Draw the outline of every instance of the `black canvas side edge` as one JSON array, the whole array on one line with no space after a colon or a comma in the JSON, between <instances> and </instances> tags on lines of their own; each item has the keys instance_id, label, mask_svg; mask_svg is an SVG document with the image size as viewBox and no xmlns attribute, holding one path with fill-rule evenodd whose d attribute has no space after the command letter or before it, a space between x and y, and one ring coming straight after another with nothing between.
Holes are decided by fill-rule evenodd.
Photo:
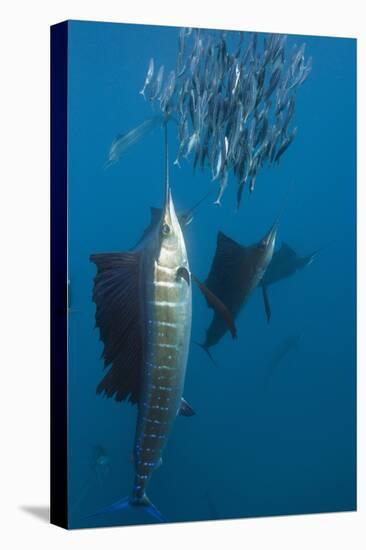
<instances>
[{"instance_id":1,"label":"black canvas side edge","mask_svg":"<svg viewBox=\"0 0 366 550\"><path fill-rule=\"evenodd\" d=\"M67 442L67 317L68 313L67 302L67 115L68 53L68 23L64 22L51 27L51 219L51 409L51 480L50 511L51 523L68 528L68 483Z\"/></svg>"}]
</instances>

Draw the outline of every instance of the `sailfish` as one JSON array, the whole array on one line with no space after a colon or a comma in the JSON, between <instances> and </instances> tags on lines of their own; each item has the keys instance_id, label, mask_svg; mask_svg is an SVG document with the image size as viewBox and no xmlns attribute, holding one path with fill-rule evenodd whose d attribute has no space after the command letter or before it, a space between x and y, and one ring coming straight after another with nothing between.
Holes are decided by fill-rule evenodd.
<instances>
[{"instance_id":1,"label":"sailfish","mask_svg":"<svg viewBox=\"0 0 366 550\"><path fill-rule=\"evenodd\" d=\"M264 237L258 242L249 246L243 246L220 231L217 237L217 246L209 274L204 284L225 306L230 315L232 320L236 319L252 292L260 283L272 258L276 239L279 217ZM229 323L225 321L225 315L219 313L216 308L211 322L206 332L205 341L200 345L212 359L209 349L218 343L228 330ZM208 302L209 307L213 306Z\"/></svg>"},{"instance_id":2,"label":"sailfish","mask_svg":"<svg viewBox=\"0 0 366 550\"><path fill-rule=\"evenodd\" d=\"M167 130L165 124L165 196L159 220L154 219L133 250L125 252L94 254L89 257L98 269L94 282L93 299L96 305L96 325L100 331L100 337L104 344L103 359L108 371L97 387L97 392L120 401L127 400L138 406L133 459L135 473L132 494L101 510L94 515L117 511L132 506L140 506L159 521L167 520L149 499L146 493L149 482L154 472L162 463L162 456L177 415L190 416L195 414L193 409L183 398L183 392L190 341L192 309L192 279L184 237L175 209L169 182L169 168L167 138Z\"/></svg>"}]
</instances>

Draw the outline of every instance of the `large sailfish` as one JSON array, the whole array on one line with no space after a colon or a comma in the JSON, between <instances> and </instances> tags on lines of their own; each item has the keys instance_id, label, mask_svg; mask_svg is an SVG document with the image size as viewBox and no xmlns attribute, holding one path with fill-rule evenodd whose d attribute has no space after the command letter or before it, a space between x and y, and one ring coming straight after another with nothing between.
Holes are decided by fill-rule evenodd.
<instances>
[{"instance_id":1,"label":"large sailfish","mask_svg":"<svg viewBox=\"0 0 366 550\"><path fill-rule=\"evenodd\" d=\"M133 457L134 461L135 477L131 496L123 499L100 511L96 514L120 510L129 506L142 506L155 518L164 522L164 518L148 498L146 492L148 484L154 471L162 463L162 455L177 414L192 416L194 411L183 398L183 391L190 340L192 307L191 274L182 230L175 209L170 188L166 127L165 125L165 154L166 158L165 197L159 219L155 218L157 211L153 211L152 222L135 248L128 252L93 254L90 259L97 267L93 295L93 299L96 304L96 322L104 348L103 354L105 366L110 368L97 388L97 392L120 401L127 400L137 405L138 409L135 440ZM223 311L224 306L217 300Z\"/></svg>"},{"instance_id":2,"label":"large sailfish","mask_svg":"<svg viewBox=\"0 0 366 550\"><path fill-rule=\"evenodd\" d=\"M166 153L165 199L160 221L132 251L91 255L91 260L97 267L93 296L96 306L96 321L104 346L104 362L111 367L96 390L118 400L127 400L138 404L138 412L134 452L135 480L131 497L118 502L103 511L112 511L131 505L145 505L150 513L160 518L160 514L147 497L146 489L153 472L161 464L163 451L177 414L181 411L186 414L193 414L192 410L182 399L191 330L191 278L186 248L181 228L176 214L169 184L168 157Z\"/></svg>"}]
</instances>

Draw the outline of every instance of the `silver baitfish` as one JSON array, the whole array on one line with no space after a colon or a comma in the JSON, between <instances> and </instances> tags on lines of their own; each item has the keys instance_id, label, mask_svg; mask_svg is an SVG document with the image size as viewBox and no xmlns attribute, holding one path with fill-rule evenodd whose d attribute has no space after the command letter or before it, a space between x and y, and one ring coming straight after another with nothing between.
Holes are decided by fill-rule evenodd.
<instances>
[{"instance_id":1,"label":"silver baitfish","mask_svg":"<svg viewBox=\"0 0 366 550\"><path fill-rule=\"evenodd\" d=\"M154 72L154 60L152 57L149 62L148 68L145 80L144 85L140 92L139 92L145 99L145 91L146 89L150 84L152 80Z\"/></svg>"},{"instance_id":2,"label":"silver baitfish","mask_svg":"<svg viewBox=\"0 0 366 550\"><path fill-rule=\"evenodd\" d=\"M120 134L116 136L111 145L108 153L106 162L104 164L104 168L108 168L119 161L124 152L130 147L139 141L148 134L156 127L162 124L164 119L162 115L157 115L145 120L139 125L124 134Z\"/></svg>"},{"instance_id":3,"label":"silver baitfish","mask_svg":"<svg viewBox=\"0 0 366 550\"><path fill-rule=\"evenodd\" d=\"M237 206L239 206L245 183L251 171L248 189L253 191L255 179L266 164L273 164L284 136L291 132L297 90L307 78L311 70L311 58L305 63L305 46L295 47L291 56L286 55L286 35L273 34L264 36L262 48L260 36L255 33L250 34L248 43L243 47L247 33L241 33L237 44L233 47L225 32L217 34L200 29L187 30L182 28L179 33L176 65L161 85L158 77L149 87L149 97L165 116L169 115L176 123L178 131L178 152L176 164L179 164L180 158L192 159L193 169L199 164L202 171L206 167L211 170L212 179L217 181L221 195L225 189L227 180L226 173L233 172L238 183ZM229 150L225 152L222 148L224 136L228 138ZM293 141L292 137L284 142L283 154ZM243 157L257 161L254 166L249 161L243 162ZM241 152L244 143L247 150L244 156Z\"/></svg>"}]
</instances>

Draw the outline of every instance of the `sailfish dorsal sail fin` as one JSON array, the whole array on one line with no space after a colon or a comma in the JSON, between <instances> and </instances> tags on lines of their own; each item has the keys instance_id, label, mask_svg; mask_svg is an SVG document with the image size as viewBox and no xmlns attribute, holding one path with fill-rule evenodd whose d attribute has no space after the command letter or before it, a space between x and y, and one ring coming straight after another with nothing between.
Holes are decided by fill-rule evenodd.
<instances>
[{"instance_id":1,"label":"sailfish dorsal sail fin","mask_svg":"<svg viewBox=\"0 0 366 550\"><path fill-rule=\"evenodd\" d=\"M251 253L250 255L251 248L241 245L220 231L217 237L217 244L215 253L209 274L204 284L231 310L231 306L236 302L236 297L239 291L240 294L241 283L243 268L246 264L250 265Z\"/></svg>"},{"instance_id":2,"label":"sailfish dorsal sail fin","mask_svg":"<svg viewBox=\"0 0 366 550\"><path fill-rule=\"evenodd\" d=\"M296 252L291 246L284 242L282 242L281 249L280 247L279 253L284 255L284 256L293 258L297 257L297 253Z\"/></svg>"},{"instance_id":3,"label":"sailfish dorsal sail fin","mask_svg":"<svg viewBox=\"0 0 366 550\"><path fill-rule=\"evenodd\" d=\"M220 231L218 232L216 249L209 274L205 284L218 295L217 288L215 291L216 283L225 274L229 274L231 267L238 266L238 262L242 262L247 254L247 249Z\"/></svg>"},{"instance_id":4,"label":"sailfish dorsal sail fin","mask_svg":"<svg viewBox=\"0 0 366 550\"><path fill-rule=\"evenodd\" d=\"M141 254L137 252L120 253L91 254L90 260L97 266L97 273L94 280L93 299L96 305L96 312L95 316L96 324L100 331L100 338L104 345L102 356L104 360L105 368L110 368L97 387L97 393L102 393L119 401L128 400L133 403L138 402L140 386L140 376L143 362L142 353L142 325L140 317L139 275Z\"/></svg>"}]
</instances>

